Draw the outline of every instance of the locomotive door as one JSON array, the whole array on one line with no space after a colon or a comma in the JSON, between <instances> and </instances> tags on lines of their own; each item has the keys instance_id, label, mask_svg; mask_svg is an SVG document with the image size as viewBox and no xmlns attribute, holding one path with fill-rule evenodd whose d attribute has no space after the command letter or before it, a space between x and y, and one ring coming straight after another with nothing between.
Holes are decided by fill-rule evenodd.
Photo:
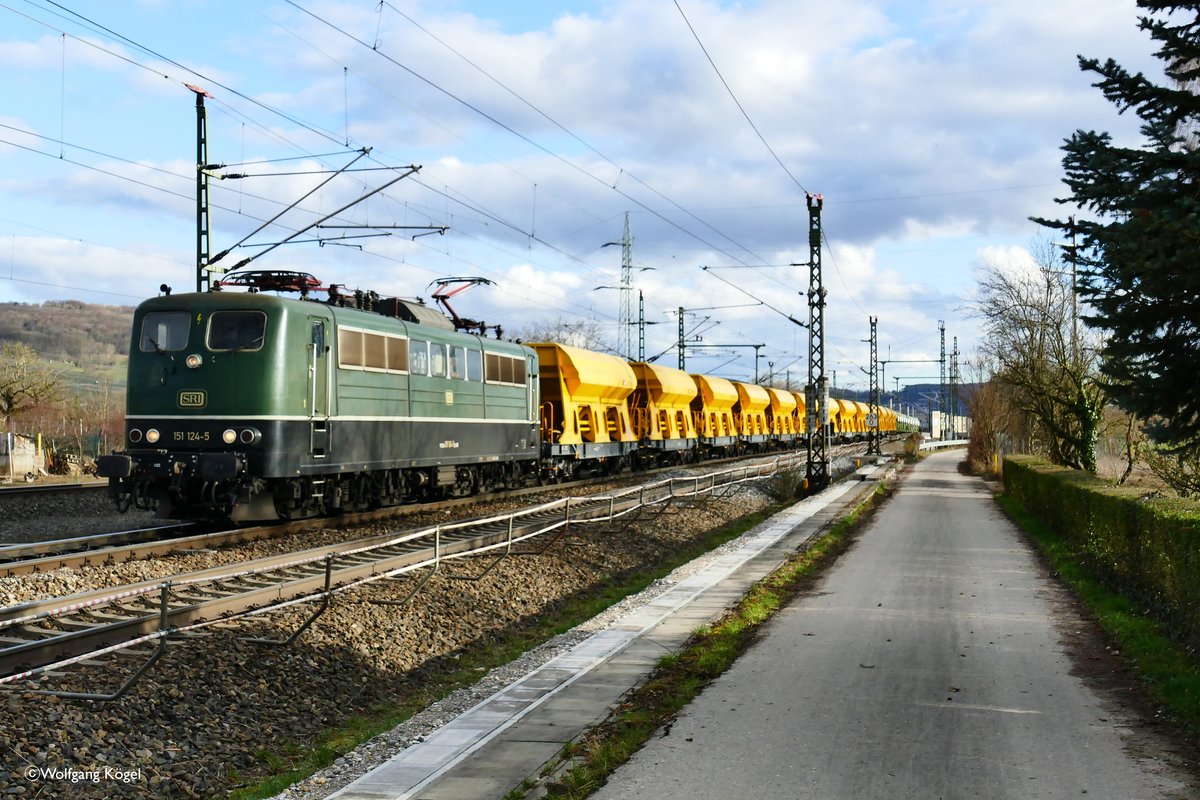
<instances>
[{"instance_id":1,"label":"locomotive door","mask_svg":"<svg viewBox=\"0 0 1200 800\"><path fill-rule=\"evenodd\" d=\"M311 334L309 349L309 366L308 370L309 384L310 432L310 455L315 458L324 458L328 454L330 442L329 422L330 390L329 349L327 343L325 320L310 316Z\"/></svg>"},{"instance_id":2,"label":"locomotive door","mask_svg":"<svg viewBox=\"0 0 1200 800\"><path fill-rule=\"evenodd\" d=\"M530 447L537 448L541 422L540 417L540 383L539 370L537 358L533 356L528 356L526 368L526 385L527 419L531 422L529 443Z\"/></svg>"}]
</instances>

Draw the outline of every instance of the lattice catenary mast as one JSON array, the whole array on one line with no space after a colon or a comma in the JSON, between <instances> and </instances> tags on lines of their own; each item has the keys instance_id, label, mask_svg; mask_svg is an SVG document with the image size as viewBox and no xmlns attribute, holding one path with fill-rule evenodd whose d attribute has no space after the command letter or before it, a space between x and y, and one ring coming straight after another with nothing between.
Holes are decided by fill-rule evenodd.
<instances>
[{"instance_id":1,"label":"lattice catenary mast","mask_svg":"<svg viewBox=\"0 0 1200 800\"><path fill-rule=\"evenodd\" d=\"M207 124L204 98L213 96L202 88L186 83L185 87L195 93L195 103L197 123L197 146L196 167L197 185L196 196L197 210L197 256L196 291L201 292L208 291L211 283L210 270L210 234L208 193L209 166L207 156Z\"/></svg>"},{"instance_id":2,"label":"lattice catenary mast","mask_svg":"<svg viewBox=\"0 0 1200 800\"><path fill-rule=\"evenodd\" d=\"M633 241L630 225L630 215L626 211L622 244L622 262L620 288L621 298L619 325L618 351L624 357L630 360L633 356L631 347L632 303L632 249Z\"/></svg>"},{"instance_id":3,"label":"lattice catenary mast","mask_svg":"<svg viewBox=\"0 0 1200 800\"><path fill-rule=\"evenodd\" d=\"M950 432L952 438L957 438L959 431L956 425L958 412L957 405L957 388L959 380L959 369L958 360L959 352L956 335L953 339L953 348L951 354L949 381L949 398Z\"/></svg>"},{"instance_id":4,"label":"lattice catenary mast","mask_svg":"<svg viewBox=\"0 0 1200 800\"><path fill-rule=\"evenodd\" d=\"M828 387L824 366L824 311L826 303L826 291L823 286L821 258L821 222L822 196L808 194L806 198L809 218L810 272L808 297L810 314L809 319L809 367L808 382L805 388L806 408L806 425L808 441L806 481L809 492L822 490L829 482L828 444L829 400Z\"/></svg>"},{"instance_id":5,"label":"lattice catenary mast","mask_svg":"<svg viewBox=\"0 0 1200 800\"><path fill-rule=\"evenodd\" d=\"M947 417L949 402L947 379L945 324L943 320L939 320L940 346L940 361L939 409L941 416L941 430L937 432L938 438L945 439L948 430ZM935 432L931 430L931 434Z\"/></svg>"},{"instance_id":6,"label":"lattice catenary mast","mask_svg":"<svg viewBox=\"0 0 1200 800\"><path fill-rule=\"evenodd\" d=\"M867 455L881 455L881 440L879 424L880 406L880 397L877 328L877 317L870 317L870 407L867 422L869 429L868 447Z\"/></svg>"}]
</instances>

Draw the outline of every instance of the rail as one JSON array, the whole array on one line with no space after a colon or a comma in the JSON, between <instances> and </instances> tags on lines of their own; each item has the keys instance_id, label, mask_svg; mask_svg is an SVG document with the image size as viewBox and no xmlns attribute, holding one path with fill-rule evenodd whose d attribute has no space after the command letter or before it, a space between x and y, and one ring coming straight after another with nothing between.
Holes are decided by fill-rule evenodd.
<instances>
[{"instance_id":1,"label":"rail","mask_svg":"<svg viewBox=\"0 0 1200 800\"><path fill-rule=\"evenodd\" d=\"M41 495L71 493L99 492L108 488L108 481L87 483L47 483L27 485L11 484L0 484L0 500Z\"/></svg>"},{"instance_id":2,"label":"rail","mask_svg":"<svg viewBox=\"0 0 1200 800\"><path fill-rule=\"evenodd\" d=\"M587 497L567 497L512 513L338 544L141 583L0 608L0 686L10 685L95 658L151 643L158 648L125 684L112 693L48 692L62 696L98 700L116 699L162 654L168 640L307 603L319 603L317 611L281 645L291 642L327 608L333 595L426 569L437 571L446 561L490 553L502 558L514 553L514 546L550 534L562 535L572 526L608 522L641 510L708 495L720 488L762 479L804 463L803 454L787 454L750 464L694 476L674 477L617 492Z\"/></svg>"},{"instance_id":3,"label":"rail","mask_svg":"<svg viewBox=\"0 0 1200 800\"><path fill-rule=\"evenodd\" d=\"M57 568L68 565L60 559L41 560L46 557L64 553L77 553L86 561L85 553L125 543L141 543L159 538L164 534L174 533L194 527L191 523L169 523L161 525L124 531L63 538L35 542L0 545L0 576L10 576L17 573ZM36 567L22 568L17 565L31 563L36 560L41 562Z\"/></svg>"}]
</instances>

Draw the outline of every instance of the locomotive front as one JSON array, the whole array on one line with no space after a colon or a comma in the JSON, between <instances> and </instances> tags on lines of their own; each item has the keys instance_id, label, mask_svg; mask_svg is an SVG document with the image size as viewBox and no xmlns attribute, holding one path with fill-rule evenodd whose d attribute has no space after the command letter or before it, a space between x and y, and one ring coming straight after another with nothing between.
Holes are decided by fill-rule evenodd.
<instances>
[{"instance_id":1,"label":"locomotive front","mask_svg":"<svg viewBox=\"0 0 1200 800\"><path fill-rule=\"evenodd\" d=\"M96 473L109 479L111 495L123 511L132 505L146 509L157 508L159 516L184 518L273 516L273 510L251 508L253 503L272 502L261 477L288 469L279 442L289 440L288 421L309 419L309 364L323 354L324 344L313 331L324 330L321 319L313 323L292 308L298 302L267 295L212 292L159 297L142 303L135 311L128 371L125 451L98 458ZM286 359L290 339L297 339L295 351L307 352L308 359Z\"/></svg>"}]
</instances>

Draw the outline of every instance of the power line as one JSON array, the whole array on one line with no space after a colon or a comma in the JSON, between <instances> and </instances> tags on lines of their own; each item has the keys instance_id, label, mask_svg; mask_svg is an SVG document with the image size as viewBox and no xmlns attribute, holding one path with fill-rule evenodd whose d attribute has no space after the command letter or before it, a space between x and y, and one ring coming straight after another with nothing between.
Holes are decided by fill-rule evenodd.
<instances>
[{"instance_id":1,"label":"power line","mask_svg":"<svg viewBox=\"0 0 1200 800\"><path fill-rule=\"evenodd\" d=\"M311 124L289 114L284 113L266 104L257 101L219 81L215 81L202 73L185 66L179 62L165 56L153 48L142 45L133 40L68 9L57 3L52 3L55 7L66 10L72 17L72 22L81 22L91 26L91 30L104 32L157 59L181 69L227 91L232 95L243 99L310 132L341 144L341 139L319 125ZM581 260L552 245L546 240L535 236L532 230L526 231L519 225L503 220L499 213L488 211L482 204L466 202L460 197L452 194L448 191L441 195L468 209L474 214L478 214L498 224L502 224L516 232L529 237L531 241L535 241L558 253L566 255L589 269L594 269ZM612 160L585 142L590 149L617 169L621 170L621 174L645 187L693 219L707 227L752 255L751 251L668 197L639 179ZM712 249L719 252L723 252L721 248L711 243L687 228L641 202L636 200L629 194L619 189L614 189L621 195L627 198L659 219ZM71 36L71 38L153 74L168 78L172 76L163 73L161 69L157 69L121 54L112 49L105 49L77 36L63 32L65 36ZM164 191L179 197L188 197L161 186L157 186L75 161L69 162L87 169L91 169L106 175L124 180L129 180L156 191ZM540 147L543 151L567 164L576 170L607 186L608 182L582 167L575 165L546 148ZM223 104L223 108L231 114L238 116L260 129L272 134L271 130L257 121L243 114L233 106ZM140 168L153 169L179 179L191 180L190 178L173 174L168 171L142 164ZM518 133L517 135L534 146L538 146L533 140L522 136ZM295 145L281 137L275 136L279 141L294 147ZM250 218L257 218L236 210L237 215ZM278 203L267 198L258 198L265 202ZM49 9L42 9L47 12L62 16ZM422 184L423 188L430 190L428 184ZM400 66L398 62L386 55L390 60ZM49 156L47 152L39 154ZM321 156L312 156L318 160ZM734 260L742 261L740 257ZM576 137L580 142L584 141Z\"/></svg>"},{"instance_id":2,"label":"power line","mask_svg":"<svg viewBox=\"0 0 1200 800\"><path fill-rule=\"evenodd\" d=\"M765 147L777 163L792 181L804 192L808 194L808 190L799 182L783 162L765 138L725 79L680 5L678 0L674 0L675 5L688 28L714 71L733 101Z\"/></svg>"},{"instance_id":3,"label":"power line","mask_svg":"<svg viewBox=\"0 0 1200 800\"><path fill-rule=\"evenodd\" d=\"M67 14L78 19L87 25L104 32L148 55L152 56L187 72L244 100L321 137L340 145L344 143L334 134L315 125L302 120L239 91L216 78L186 66L179 62L152 49L52 0L43 0L51 5L62 10Z\"/></svg>"},{"instance_id":4,"label":"power line","mask_svg":"<svg viewBox=\"0 0 1200 800\"><path fill-rule=\"evenodd\" d=\"M652 186L602 152L536 105L501 81L475 62L440 38L389 2L382 2L388 7L509 94L607 163L619 170L619 176L627 177L648 190L669 204L725 239L745 252L753 255L753 251Z\"/></svg>"},{"instance_id":5,"label":"power line","mask_svg":"<svg viewBox=\"0 0 1200 800\"><path fill-rule=\"evenodd\" d=\"M374 44L370 44L339 26L300 5L294 0L287 0L288 4L315 20L371 51L426 85L468 109L524 142L593 181L605 186L672 227L736 261L741 261L720 247L708 241L621 189L571 161L564 156L537 142L496 117L389 55ZM739 244L738 246L747 252L753 252ZM730 238L721 233L724 238Z\"/></svg>"}]
</instances>

